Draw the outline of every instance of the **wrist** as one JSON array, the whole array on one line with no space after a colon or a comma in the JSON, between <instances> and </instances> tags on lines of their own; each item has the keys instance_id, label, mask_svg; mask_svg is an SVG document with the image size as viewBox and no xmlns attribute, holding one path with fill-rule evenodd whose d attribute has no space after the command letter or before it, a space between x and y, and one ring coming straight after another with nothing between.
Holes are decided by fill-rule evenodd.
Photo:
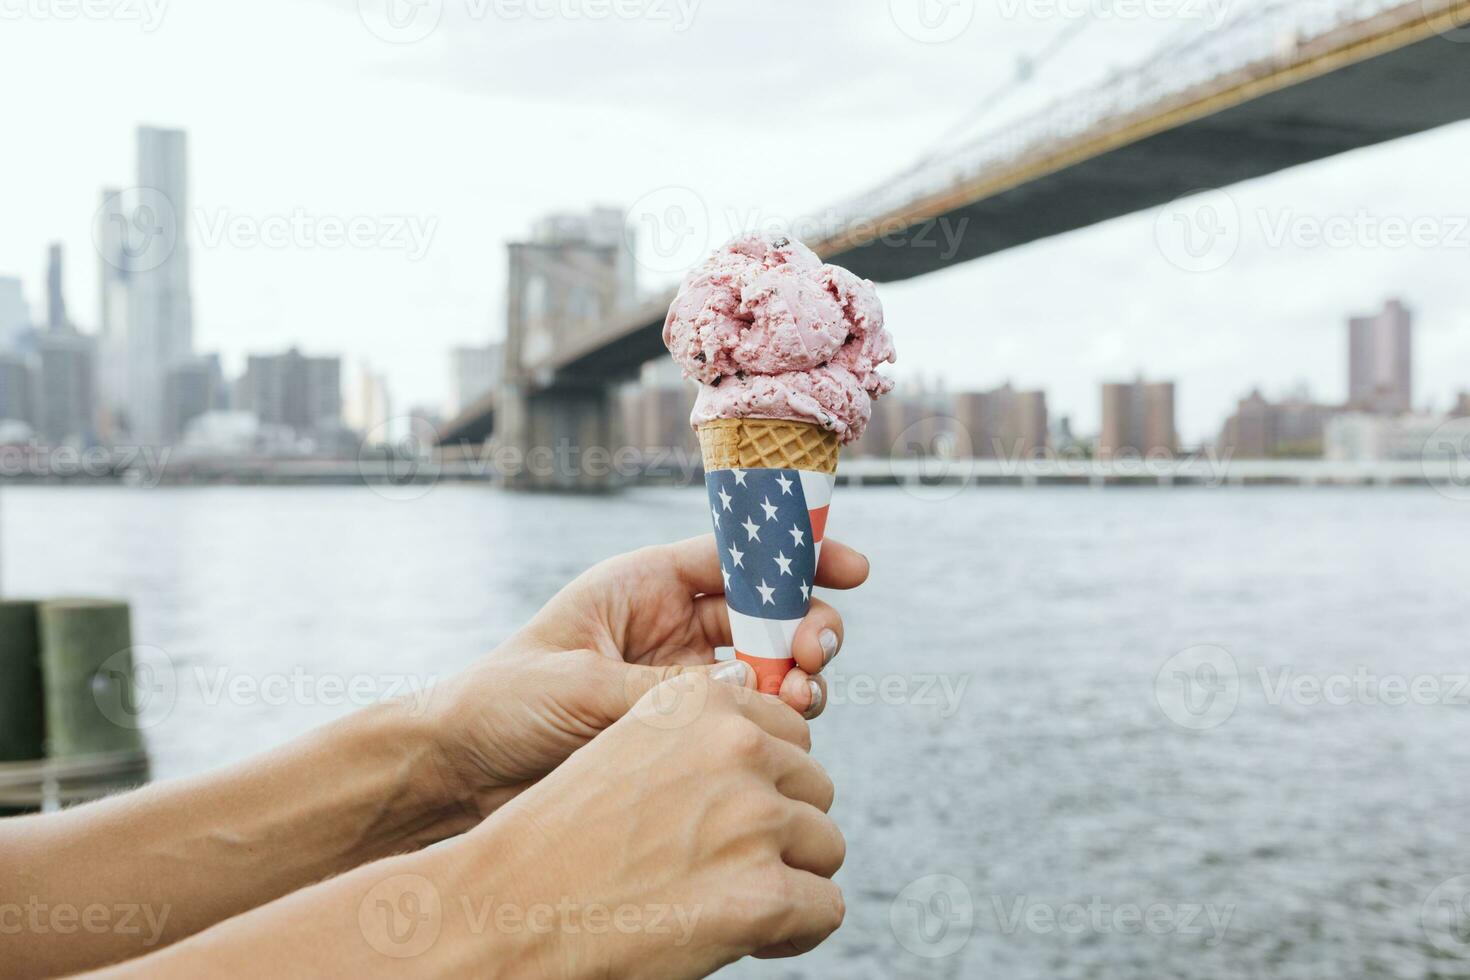
<instances>
[{"instance_id":1,"label":"wrist","mask_svg":"<svg viewBox=\"0 0 1470 980\"><path fill-rule=\"evenodd\" d=\"M439 944L448 955L448 975L555 978L568 975L564 945L566 937L555 916L557 883L561 878L551 866L552 844L538 836L533 823L520 818L512 807L481 823L476 829L425 853L427 875L438 884L446 939Z\"/></svg>"},{"instance_id":2,"label":"wrist","mask_svg":"<svg viewBox=\"0 0 1470 980\"><path fill-rule=\"evenodd\" d=\"M344 758L373 767L384 780L382 826L388 852L413 850L463 833L480 821L472 795L457 777L442 736L424 708L426 702L417 699L372 706L346 719L341 730Z\"/></svg>"}]
</instances>

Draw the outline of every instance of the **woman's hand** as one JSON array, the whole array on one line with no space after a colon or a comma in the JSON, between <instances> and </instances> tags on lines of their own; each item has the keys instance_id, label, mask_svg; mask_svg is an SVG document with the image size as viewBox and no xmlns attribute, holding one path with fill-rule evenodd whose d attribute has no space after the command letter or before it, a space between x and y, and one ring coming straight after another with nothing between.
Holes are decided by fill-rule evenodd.
<instances>
[{"instance_id":1,"label":"woman's hand","mask_svg":"<svg viewBox=\"0 0 1470 980\"><path fill-rule=\"evenodd\" d=\"M495 904L522 912L516 938L529 973L547 977L618 976L699 977L746 955L796 956L815 947L840 926L846 911L841 891L830 879L843 864L846 842L827 814L833 800L833 783L811 755L808 723L775 698L692 674L661 684L596 741L477 829L455 843L461 889L495 889ZM623 922L622 928L589 929L593 921ZM541 930L531 929L530 909L542 911ZM495 937L480 943L493 953Z\"/></svg>"},{"instance_id":2,"label":"woman's hand","mask_svg":"<svg viewBox=\"0 0 1470 980\"><path fill-rule=\"evenodd\" d=\"M430 698L431 728L439 733L446 777L486 815L543 776L624 715L641 696L662 681L684 671L708 671L715 666L715 648L731 644L730 625L713 535L664 546L650 547L600 563L560 591L526 627L480 663L436 689ZM796 635L793 654L797 664L782 686L781 699L799 714L815 718L825 705L826 687L819 673L843 645L843 622L834 608L815 598ZM815 583L835 590L855 588L868 578L868 560L838 541L825 541Z\"/></svg>"}]
</instances>

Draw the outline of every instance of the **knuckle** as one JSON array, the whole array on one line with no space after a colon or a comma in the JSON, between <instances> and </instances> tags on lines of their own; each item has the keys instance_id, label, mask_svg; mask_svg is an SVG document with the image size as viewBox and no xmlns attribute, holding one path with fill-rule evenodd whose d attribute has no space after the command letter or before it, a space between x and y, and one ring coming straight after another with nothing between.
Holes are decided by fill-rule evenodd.
<instances>
[{"instance_id":1,"label":"knuckle","mask_svg":"<svg viewBox=\"0 0 1470 980\"><path fill-rule=\"evenodd\" d=\"M798 726L796 730L797 745L805 752L810 752L812 745L811 728L809 722L803 718L798 718Z\"/></svg>"},{"instance_id":2,"label":"knuckle","mask_svg":"<svg viewBox=\"0 0 1470 980\"><path fill-rule=\"evenodd\" d=\"M740 715L723 726L724 749L727 753L737 759L752 763L764 754L766 735L758 726Z\"/></svg>"},{"instance_id":3,"label":"knuckle","mask_svg":"<svg viewBox=\"0 0 1470 980\"><path fill-rule=\"evenodd\" d=\"M833 875L845 864L847 853L847 843L845 836L837 826L831 823L832 835L833 864L834 862ZM840 889L837 896L841 898Z\"/></svg>"},{"instance_id":4,"label":"knuckle","mask_svg":"<svg viewBox=\"0 0 1470 980\"><path fill-rule=\"evenodd\" d=\"M824 925L831 927L827 930L829 935L839 929L845 920L846 910L845 897L840 887L832 885L832 896L828 921Z\"/></svg>"}]
</instances>

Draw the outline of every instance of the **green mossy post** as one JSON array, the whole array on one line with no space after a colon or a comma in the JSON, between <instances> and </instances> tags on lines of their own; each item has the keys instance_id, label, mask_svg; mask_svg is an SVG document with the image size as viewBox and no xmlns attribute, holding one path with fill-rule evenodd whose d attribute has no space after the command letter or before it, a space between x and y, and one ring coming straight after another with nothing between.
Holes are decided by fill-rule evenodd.
<instances>
[{"instance_id":1,"label":"green mossy post","mask_svg":"<svg viewBox=\"0 0 1470 980\"><path fill-rule=\"evenodd\" d=\"M30 601L0 600L0 762L28 762L42 759L44 751L44 707L39 647L38 604ZM0 817L32 812L38 808L0 807Z\"/></svg>"},{"instance_id":2,"label":"green mossy post","mask_svg":"<svg viewBox=\"0 0 1470 980\"><path fill-rule=\"evenodd\" d=\"M43 602L39 610L42 672L45 690L47 747L50 758L110 753L144 752L139 705L134 689L130 614L126 602L75 599ZM119 785L135 783L130 777Z\"/></svg>"}]
</instances>

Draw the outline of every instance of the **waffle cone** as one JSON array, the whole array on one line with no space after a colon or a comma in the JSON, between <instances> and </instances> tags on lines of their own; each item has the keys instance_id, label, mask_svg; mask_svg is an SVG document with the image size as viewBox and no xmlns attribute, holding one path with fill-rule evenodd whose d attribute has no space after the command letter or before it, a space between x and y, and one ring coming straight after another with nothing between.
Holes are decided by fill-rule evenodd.
<instances>
[{"instance_id":1,"label":"waffle cone","mask_svg":"<svg viewBox=\"0 0 1470 980\"><path fill-rule=\"evenodd\" d=\"M706 471L735 468L795 469L832 474L837 470L840 445L836 434L815 424L785 420L747 418L743 419L715 419L697 426Z\"/></svg>"}]
</instances>

